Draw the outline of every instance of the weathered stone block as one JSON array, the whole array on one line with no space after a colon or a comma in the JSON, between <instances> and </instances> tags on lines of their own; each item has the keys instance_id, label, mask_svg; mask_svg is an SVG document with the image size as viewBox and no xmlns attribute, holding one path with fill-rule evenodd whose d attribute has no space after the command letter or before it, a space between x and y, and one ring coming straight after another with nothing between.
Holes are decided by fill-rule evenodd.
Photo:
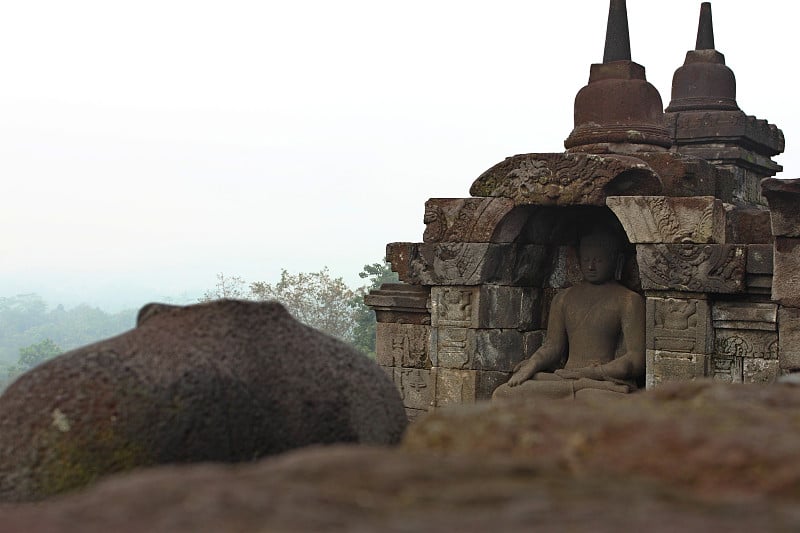
<instances>
[{"instance_id":1,"label":"weathered stone block","mask_svg":"<svg viewBox=\"0 0 800 533\"><path fill-rule=\"evenodd\" d=\"M379 323L376 328L376 345L377 361L380 365L417 368L431 368L431 361L429 355L429 350L431 342L431 327L423 325L395 323Z\"/></svg>"},{"instance_id":2,"label":"weathered stone block","mask_svg":"<svg viewBox=\"0 0 800 533\"><path fill-rule=\"evenodd\" d=\"M703 354L672 352L647 349L646 354L647 361L646 372L646 385L648 389L669 381L691 381L707 376L708 356Z\"/></svg>"},{"instance_id":3,"label":"weathered stone block","mask_svg":"<svg viewBox=\"0 0 800 533\"><path fill-rule=\"evenodd\" d=\"M771 217L772 235L786 237L800 237L800 179L781 179L767 178L761 181L762 192L770 207Z\"/></svg>"},{"instance_id":4,"label":"weathered stone block","mask_svg":"<svg viewBox=\"0 0 800 533\"><path fill-rule=\"evenodd\" d=\"M692 245L670 244L638 244L637 249L637 257L643 290L672 290L717 293L734 293L743 292L745 288L745 273L746 255L744 246L720 244Z\"/></svg>"},{"instance_id":5,"label":"weathered stone block","mask_svg":"<svg viewBox=\"0 0 800 533\"><path fill-rule=\"evenodd\" d=\"M429 411L425 410L419 409L414 409L406 407L405 409L409 422L413 422Z\"/></svg>"},{"instance_id":6,"label":"weathered stone block","mask_svg":"<svg viewBox=\"0 0 800 533\"><path fill-rule=\"evenodd\" d=\"M488 371L478 371L476 377L476 401L486 400L490 400L495 389L501 385L507 382L512 374L510 372Z\"/></svg>"},{"instance_id":7,"label":"weathered stone block","mask_svg":"<svg viewBox=\"0 0 800 533\"><path fill-rule=\"evenodd\" d=\"M409 408L426 410L430 408L434 395L434 388L435 384L431 378L431 369L401 368L396 370L399 380L398 387L405 407Z\"/></svg>"},{"instance_id":8,"label":"weathered stone block","mask_svg":"<svg viewBox=\"0 0 800 533\"><path fill-rule=\"evenodd\" d=\"M476 330L464 327L446 326L432 328L431 339L431 350L430 354L433 366L457 369L469 369L473 367L476 348Z\"/></svg>"},{"instance_id":9,"label":"weathered stone block","mask_svg":"<svg viewBox=\"0 0 800 533\"><path fill-rule=\"evenodd\" d=\"M477 401L490 399L495 389L509 379L511 374L507 372L447 369L434 367L432 371L432 378L436 381L434 406L437 408L455 405L473 403Z\"/></svg>"},{"instance_id":10,"label":"weathered stone block","mask_svg":"<svg viewBox=\"0 0 800 533\"><path fill-rule=\"evenodd\" d=\"M655 193L675 197L682 197L698 195L709 196L716 195L719 178L717 170L713 165L700 158L690 157L672 152L651 152L636 154L636 157L646 162L658 175L663 185L662 191Z\"/></svg>"},{"instance_id":11,"label":"weathered stone block","mask_svg":"<svg viewBox=\"0 0 800 533\"><path fill-rule=\"evenodd\" d=\"M768 296L771 295L772 285L772 275L752 275L748 274L746 278L747 294L764 295Z\"/></svg>"},{"instance_id":12,"label":"weathered stone block","mask_svg":"<svg viewBox=\"0 0 800 533\"><path fill-rule=\"evenodd\" d=\"M390 366L380 365L387 375L395 385L397 388L399 381L399 375L397 375L395 366Z\"/></svg>"},{"instance_id":13,"label":"weathered stone block","mask_svg":"<svg viewBox=\"0 0 800 533\"><path fill-rule=\"evenodd\" d=\"M713 350L713 332L711 325L708 301L695 299L660 298L648 297L646 301L647 318L646 323L646 347L651 350L664 350L668 351L707 354Z\"/></svg>"},{"instance_id":14,"label":"weathered stone block","mask_svg":"<svg viewBox=\"0 0 800 533\"><path fill-rule=\"evenodd\" d=\"M778 320L779 354L780 368L785 371L795 371L800 370L800 309L794 308L780 307L778 311Z\"/></svg>"},{"instance_id":15,"label":"weathered stone block","mask_svg":"<svg viewBox=\"0 0 800 533\"><path fill-rule=\"evenodd\" d=\"M725 210L721 201L711 196L677 197L655 196L616 196L606 198L606 204L618 217L632 243L678 243L682 244L725 243Z\"/></svg>"},{"instance_id":16,"label":"weathered stone block","mask_svg":"<svg viewBox=\"0 0 800 533\"><path fill-rule=\"evenodd\" d=\"M425 205L425 216L424 221L426 228L423 237L424 242L468 242L477 243L500 242L512 242L494 239L493 235L498 225L514 207L513 200L506 198L479 198L445 199L438 198L428 200ZM521 225L525 222L521 217L517 224Z\"/></svg>"},{"instance_id":17,"label":"weathered stone block","mask_svg":"<svg viewBox=\"0 0 800 533\"><path fill-rule=\"evenodd\" d=\"M383 283L379 289L373 289L364 298L365 303L376 312L376 322L398 322L411 324L430 325L430 313L428 309L430 294L430 289L424 286L401 283Z\"/></svg>"},{"instance_id":18,"label":"weathered stone block","mask_svg":"<svg viewBox=\"0 0 800 533\"><path fill-rule=\"evenodd\" d=\"M387 257L401 280L411 284L428 285L468 285L491 284L532 286L536 287L541 286L545 274L546 248L540 245L470 243L392 243L387 246Z\"/></svg>"},{"instance_id":19,"label":"weathered stone block","mask_svg":"<svg viewBox=\"0 0 800 533\"><path fill-rule=\"evenodd\" d=\"M432 377L435 381L435 393L434 406L438 408L455 405L474 403L476 399L477 371L473 370L459 370L433 367L432 372Z\"/></svg>"},{"instance_id":20,"label":"weathered stone block","mask_svg":"<svg viewBox=\"0 0 800 533\"><path fill-rule=\"evenodd\" d=\"M759 274L772 275L774 267L773 259L774 253L773 244L753 244L747 246L747 257L746 272L749 274Z\"/></svg>"},{"instance_id":21,"label":"weathered stone block","mask_svg":"<svg viewBox=\"0 0 800 533\"><path fill-rule=\"evenodd\" d=\"M772 331L729 329L716 329L716 353L722 355L737 356L747 358L778 359L778 334Z\"/></svg>"},{"instance_id":22,"label":"weathered stone block","mask_svg":"<svg viewBox=\"0 0 800 533\"><path fill-rule=\"evenodd\" d=\"M556 250L553 258L549 276L546 281L546 287L561 289L568 287L577 283L583 279L576 251L574 246L559 246Z\"/></svg>"},{"instance_id":23,"label":"weathered stone block","mask_svg":"<svg viewBox=\"0 0 800 533\"><path fill-rule=\"evenodd\" d=\"M712 315L713 324L716 329L738 329L776 331L777 313L778 305L770 303L742 302L717 302L713 304Z\"/></svg>"},{"instance_id":24,"label":"weathered stone block","mask_svg":"<svg viewBox=\"0 0 800 533\"><path fill-rule=\"evenodd\" d=\"M743 381L746 383L774 383L780 375L780 366L778 360L756 359L751 359L745 358L743 361Z\"/></svg>"},{"instance_id":25,"label":"weathered stone block","mask_svg":"<svg viewBox=\"0 0 800 533\"><path fill-rule=\"evenodd\" d=\"M800 307L800 239L779 237L775 241L774 256L774 269L772 291L772 299L786 306L795 307Z\"/></svg>"},{"instance_id":26,"label":"weathered stone block","mask_svg":"<svg viewBox=\"0 0 800 533\"><path fill-rule=\"evenodd\" d=\"M710 357L709 372L710 376L715 380L730 383L742 383L743 379L743 364L742 357L718 355L714 355Z\"/></svg>"},{"instance_id":27,"label":"weathered stone block","mask_svg":"<svg viewBox=\"0 0 800 533\"><path fill-rule=\"evenodd\" d=\"M727 229L726 242L730 243L753 244L771 244L773 241L773 236L771 230L771 221L770 212L765 209L736 207L727 212Z\"/></svg>"},{"instance_id":28,"label":"weathered stone block","mask_svg":"<svg viewBox=\"0 0 800 533\"><path fill-rule=\"evenodd\" d=\"M476 349L474 357L473 368L479 370L512 371L519 362L526 358L523 335L520 331L509 329L476 330Z\"/></svg>"},{"instance_id":29,"label":"weathered stone block","mask_svg":"<svg viewBox=\"0 0 800 533\"><path fill-rule=\"evenodd\" d=\"M485 285L480 288L479 296L478 327L483 328L513 328L523 330L530 330L540 327L541 321L541 290L530 287L517 287L498 285Z\"/></svg>"}]
</instances>

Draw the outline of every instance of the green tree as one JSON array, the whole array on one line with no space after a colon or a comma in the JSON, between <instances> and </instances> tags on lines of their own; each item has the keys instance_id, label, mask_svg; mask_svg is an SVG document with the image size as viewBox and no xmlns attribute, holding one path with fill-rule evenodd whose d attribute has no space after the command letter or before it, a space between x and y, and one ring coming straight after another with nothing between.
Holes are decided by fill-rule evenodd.
<instances>
[{"instance_id":1,"label":"green tree","mask_svg":"<svg viewBox=\"0 0 800 533\"><path fill-rule=\"evenodd\" d=\"M217 282L214 289L205 292L202 298L200 298L200 302L207 302L218 299L223 299L227 298L234 299L246 299L248 295L246 293L245 281L241 278L237 276L227 277L222 273L217 273Z\"/></svg>"},{"instance_id":2,"label":"green tree","mask_svg":"<svg viewBox=\"0 0 800 533\"><path fill-rule=\"evenodd\" d=\"M348 287L341 277L335 278L331 277L328 267L324 267L320 272L291 274L287 270L282 270L280 279L277 283L255 282L250 284L250 296L256 300L274 300L283 304L292 315L300 321L321 331L347 341L352 339L355 320L354 300L357 293Z\"/></svg>"},{"instance_id":3,"label":"green tree","mask_svg":"<svg viewBox=\"0 0 800 533\"><path fill-rule=\"evenodd\" d=\"M55 342L48 338L36 343L19 349L20 355L16 366L18 372L22 373L64 352Z\"/></svg>"},{"instance_id":4,"label":"green tree","mask_svg":"<svg viewBox=\"0 0 800 533\"><path fill-rule=\"evenodd\" d=\"M260 301L274 300L280 302L298 320L312 327L350 343L365 354L375 357L376 314L364 304L364 298L370 290L378 288L384 283L398 281L397 275L391 271L389 264L385 261L366 265L358 276L370 282L355 290L348 287L341 277L333 278L326 266L318 272L293 274L283 269L279 280L275 284L259 281L248 284L238 276L227 277L221 273L217 275L217 283L214 289L206 292L200 301L205 302L221 298L241 298Z\"/></svg>"},{"instance_id":5,"label":"green tree","mask_svg":"<svg viewBox=\"0 0 800 533\"><path fill-rule=\"evenodd\" d=\"M391 270L391 266L385 259L380 263L365 265L359 274L360 278L369 280L368 284L359 288L353 304L356 309L353 336L351 341L354 346L369 356L374 358L376 354L376 313L365 304L364 298L371 290L378 289L383 283L395 283L399 281L398 275Z\"/></svg>"}]
</instances>

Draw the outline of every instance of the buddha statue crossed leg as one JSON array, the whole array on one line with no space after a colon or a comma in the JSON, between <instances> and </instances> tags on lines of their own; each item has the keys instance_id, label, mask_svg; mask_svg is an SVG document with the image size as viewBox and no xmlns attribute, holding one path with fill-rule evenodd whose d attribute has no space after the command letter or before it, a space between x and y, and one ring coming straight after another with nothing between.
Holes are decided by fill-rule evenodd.
<instances>
[{"instance_id":1,"label":"buddha statue crossed leg","mask_svg":"<svg viewBox=\"0 0 800 533\"><path fill-rule=\"evenodd\" d=\"M614 278L621 255L620 239L610 229L595 227L579 238L578 257L583 281L559 292L553 300L550 310L545 342L534 354L517 365L509 381L494 391L493 400L513 398L571 398L594 394L614 395L635 390L637 381L645 374L645 308L642 296L626 288ZM567 354L565 368L550 372L562 359Z\"/></svg>"}]
</instances>

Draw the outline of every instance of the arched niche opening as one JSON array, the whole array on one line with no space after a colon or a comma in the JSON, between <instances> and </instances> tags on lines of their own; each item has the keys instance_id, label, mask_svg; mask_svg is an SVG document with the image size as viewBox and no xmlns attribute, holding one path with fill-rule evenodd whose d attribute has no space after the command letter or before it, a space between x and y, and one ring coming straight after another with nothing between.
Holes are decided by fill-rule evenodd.
<instances>
[{"instance_id":1,"label":"arched niche opening","mask_svg":"<svg viewBox=\"0 0 800 533\"><path fill-rule=\"evenodd\" d=\"M558 291L580 282L582 277L578 260L577 245L581 233L599 225L612 228L622 242L622 256L616 277L623 285L636 292L643 293L636 257L636 251L619 220L609 208L592 206L520 206L513 209L497 224L492 237L493 242L512 242L522 248L534 247L542 249L540 254L529 254L540 257L538 268L545 270L536 278L542 280L541 285L536 287L540 295L532 313L541 317L540 323L543 329L546 327L549 308L553 298ZM514 274L515 279L532 278ZM529 265L519 264L515 268L524 269Z\"/></svg>"}]
</instances>

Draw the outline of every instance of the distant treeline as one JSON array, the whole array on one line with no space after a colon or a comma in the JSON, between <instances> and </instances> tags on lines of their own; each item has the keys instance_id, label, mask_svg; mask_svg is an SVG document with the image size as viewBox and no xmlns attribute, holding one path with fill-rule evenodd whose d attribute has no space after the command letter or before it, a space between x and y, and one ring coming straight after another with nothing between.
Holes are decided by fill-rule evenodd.
<instances>
[{"instance_id":1,"label":"distant treeline","mask_svg":"<svg viewBox=\"0 0 800 533\"><path fill-rule=\"evenodd\" d=\"M69 309L60 305L51 309L38 294L25 294L11 297L0 297L0 364L5 366L17 364L22 350L33 345L38 345L48 339L65 351L115 335L134 327L137 310L132 309L118 312L113 314L85 304Z\"/></svg>"}]
</instances>

